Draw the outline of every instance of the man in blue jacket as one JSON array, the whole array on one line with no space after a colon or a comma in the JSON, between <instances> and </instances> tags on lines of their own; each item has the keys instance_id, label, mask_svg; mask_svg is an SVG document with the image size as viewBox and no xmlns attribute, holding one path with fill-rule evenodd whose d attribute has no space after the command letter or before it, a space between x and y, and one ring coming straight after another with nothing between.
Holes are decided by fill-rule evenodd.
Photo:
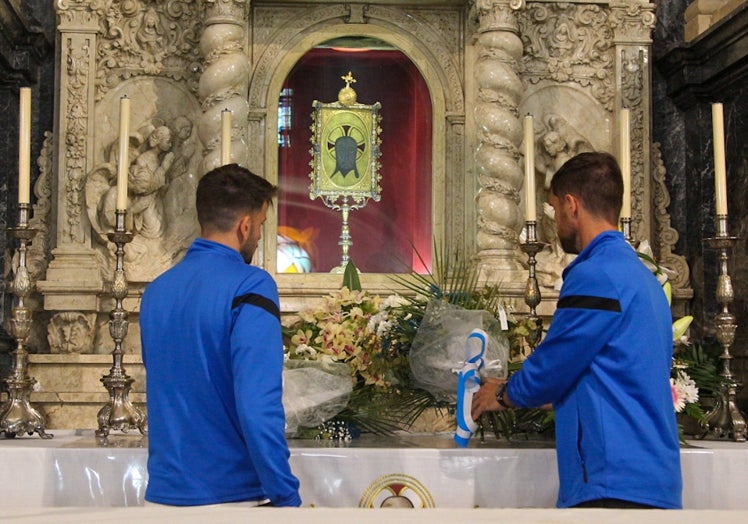
<instances>
[{"instance_id":1,"label":"man in blue jacket","mask_svg":"<svg viewBox=\"0 0 748 524\"><path fill-rule=\"evenodd\" d=\"M148 484L145 497L150 502L179 506L236 503L248 505L300 506L299 482L290 470L282 396L283 353L276 283L266 271L249 264L259 241L269 204L278 190L275 186L234 163L214 169L199 181L195 203L202 236L194 241L183 260L149 284L142 298L140 321L143 358L146 370L149 431Z\"/></svg>"},{"instance_id":2,"label":"man in blue jacket","mask_svg":"<svg viewBox=\"0 0 748 524\"><path fill-rule=\"evenodd\" d=\"M623 191L621 172L614 158L606 153L583 153L567 161L552 178L550 202L554 209L558 236L565 252L579 254L565 269L557 308L545 339L507 381L489 380L474 397L472 415L475 420L486 410L500 410L509 407L538 407L551 404L555 412L557 456L560 485L557 503L558 507L633 507L680 508L682 487L678 433L669 381L672 356L672 319L662 287L617 229Z\"/></svg>"}]
</instances>

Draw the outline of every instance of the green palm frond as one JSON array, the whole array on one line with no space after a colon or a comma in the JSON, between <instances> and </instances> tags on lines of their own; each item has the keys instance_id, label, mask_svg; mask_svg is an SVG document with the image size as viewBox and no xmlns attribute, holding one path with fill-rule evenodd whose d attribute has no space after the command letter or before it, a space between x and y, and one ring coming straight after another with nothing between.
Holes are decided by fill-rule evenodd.
<instances>
[{"instance_id":1,"label":"green palm frond","mask_svg":"<svg viewBox=\"0 0 748 524\"><path fill-rule=\"evenodd\" d=\"M677 362L686 366L687 373L694 381L700 392L705 392L711 394L715 394L719 389L723 380L720 375L718 369L718 361L717 352L708 351L702 344L697 343L690 346L683 347L679 347L675 356Z\"/></svg>"},{"instance_id":2,"label":"green palm frond","mask_svg":"<svg viewBox=\"0 0 748 524\"><path fill-rule=\"evenodd\" d=\"M425 410L435 405L435 400L431 394L421 389L407 389L385 392L372 387L355 388L347 406L336 418L348 422L363 431L381 435L390 434L399 430L407 430Z\"/></svg>"},{"instance_id":3,"label":"green palm frond","mask_svg":"<svg viewBox=\"0 0 748 524\"><path fill-rule=\"evenodd\" d=\"M554 412L537 409L521 409L515 408L496 412L485 412L481 418L481 424L483 428L490 427L498 439L502 437L510 441L518 435L522 435L526 437L533 434L543 434L551 432L554 427Z\"/></svg>"}]
</instances>

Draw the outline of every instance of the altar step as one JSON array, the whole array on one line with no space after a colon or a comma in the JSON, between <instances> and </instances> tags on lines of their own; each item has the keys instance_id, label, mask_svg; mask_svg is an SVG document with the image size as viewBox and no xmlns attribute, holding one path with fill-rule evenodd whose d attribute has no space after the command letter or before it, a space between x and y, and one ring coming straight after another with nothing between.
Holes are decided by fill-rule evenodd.
<instances>
[{"instance_id":1,"label":"altar step","mask_svg":"<svg viewBox=\"0 0 748 524\"><path fill-rule=\"evenodd\" d=\"M46 417L47 429L98 428L97 413L109 400L109 393L100 380L103 376L108 375L113 363L111 354L30 354L29 359L28 374L37 381L30 396L31 405ZM140 355L124 354L122 366L127 374L134 379L129 397L132 404L145 411L145 370Z\"/></svg>"}]
</instances>

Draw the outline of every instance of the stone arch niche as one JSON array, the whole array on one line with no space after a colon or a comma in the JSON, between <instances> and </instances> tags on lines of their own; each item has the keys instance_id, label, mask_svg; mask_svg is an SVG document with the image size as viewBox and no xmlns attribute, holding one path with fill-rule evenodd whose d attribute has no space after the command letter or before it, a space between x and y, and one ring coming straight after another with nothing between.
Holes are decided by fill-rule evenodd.
<instances>
[{"instance_id":1,"label":"stone arch niche","mask_svg":"<svg viewBox=\"0 0 748 524\"><path fill-rule=\"evenodd\" d=\"M409 8L392 8L388 6L342 4L317 7L254 3L251 15L252 28L251 53L256 59L249 91L249 166L275 182L278 176L277 131L278 101L284 81L301 56L323 42L344 36L372 37L386 42L402 52L415 64L428 88L432 104L432 194L420 196L432 200L431 222L435 239L448 245L466 247L471 243L466 223L471 220L474 189L464 175L464 99L462 67L464 17L462 9L413 9L413 16L409 16ZM311 275L275 275L286 306L294 311L310 297L340 285L340 275L315 274ZM372 291L385 290L391 287L391 280L385 275L363 274L364 287ZM270 270L274 267L275 239L273 235L265 235L263 247L264 266ZM275 231L277 216L268 216L268 231Z\"/></svg>"}]
</instances>

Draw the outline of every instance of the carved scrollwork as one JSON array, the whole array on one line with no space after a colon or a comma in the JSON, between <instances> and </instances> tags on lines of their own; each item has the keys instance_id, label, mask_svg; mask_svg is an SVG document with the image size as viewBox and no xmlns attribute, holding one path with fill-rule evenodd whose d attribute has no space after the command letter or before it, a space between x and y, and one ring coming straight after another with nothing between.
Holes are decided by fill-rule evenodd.
<instances>
[{"instance_id":1,"label":"carved scrollwork","mask_svg":"<svg viewBox=\"0 0 748 524\"><path fill-rule=\"evenodd\" d=\"M516 31L518 29L516 17L513 12L519 10L525 6L525 0L476 0L474 7L474 14L477 18L479 32L502 30Z\"/></svg>"},{"instance_id":2,"label":"carved scrollwork","mask_svg":"<svg viewBox=\"0 0 748 524\"><path fill-rule=\"evenodd\" d=\"M103 0L57 0L56 5L56 10L60 20L60 24L61 28L69 28L73 26L79 26L96 27L98 17L102 9Z\"/></svg>"},{"instance_id":3,"label":"carved scrollwork","mask_svg":"<svg viewBox=\"0 0 748 524\"><path fill-rule=\"evenodd\" d=\"M87 100L89 74L91 65L90 60L91 41L87 38L79 39L69 38L67 42L67 56L65 72L67 76L67 92L66 102L67 126L64 131L65 155L65 171L64 191L66 202L66 220L62 228L65 235L71 242L82 242L85 238L81 222L82 212L81 194L85 180L89 111Z\"/></svg>"},{"instance_id":4,"label":"carved scrollwork","mask_svg":"<svg viewBox=\"0 0 748 524\"><path fill-rule=\"evenodd\" d=\"M159 2L150 2L143 0L131 0L127 2L113 2L97 7L101 12L96 54L97 68L97 85L96 100L101 100L107 91L128 78L141 75L163 76L185 83L192 92L196 92L200 73L199 42L204 15L204 2L197 0L167 0Z\"/></svg>"},{"instance_id":5,"label":"carved scrollwork","mask_svg":"<svg viewBox=\"0 0 748 524\"><path fill-rule=\"evenodd\" d=\"M690 293L690 271L685 257L673 253L672 251L679 238L679 233L670 225L670 216L667 210L670 203L670 197L665 182L667 171L662 160L659 143L653 143L651 148L652 162L652 176L653 214L655 241L655 247L658 251L658 261L664 266L674 271L675 275L670 281L674 291L686 291Z\"/></svg>"},{"instance_id":6,"label":"carved scrollwork","mask_svg":"<svg viewBox=\"0 0 748 524\"><path fill-rule=\"evenodd\" d=\"M233 19L243 19L245 15L249 0L203 0L208 7L211 17L227 17Z\"/></svg>"},{"instance_id":7,"label":"carved scrollwork","mask_svg":"<svg viewBox=\"0 0 748 524\"><path fill-rule=\"evenodd\" d=\"M44 278L49 258L49 226L51 218L52 174L52 161L54 145L53 133L47 131L43 133L45 137L39 159L38 158L39 175L34 185L34 190L36 201L33 206L34 212L32 217L29 221L29 226L38 232L28 249L27 262L33 281L38 281Z\"/></svg>"},{"instance_id":8,"label":"carved scrollwork","mask_svg":"<svg viewBox=\"0 0 748 524\"><path fill-rule=\"evenodd\" d=\"M654 3L647 4L636 2L629 2L624 5L611 5L610 24L616 31L616 40L631 42L642 42L647 43L651 41L651 31L656 23L656 17L653 11L654 7Z\"/></svg>"},{"instance_id":9,"label":"carved scrollwork","mask_svg":"<svg viewBox=\"0 0 748 524\"><path fill-rule=\"evenodd\" d=\"M529 3L527 9L520 12L519 21L524 48L524 77L528 82L536 84L544 80L548 80L559 83L574 82L589 89L593 96L608 110L612 110L615 86L613 66L614 60L614 50L613 31L610 25L607 12L598 5L590 4L556 3L551 4Z\"/></svg>"},{"instance_id":10,"label":"carved scrollwork","mask_svg":"<svg viewBox=\"0 0 748 524\"><path fill-rule=\"evenodd\" d=\"M462 53L460 45L461 19L453 12L436 10L432 11L397 9L387 6L368 4L364 12L366 23L386 27L395 33L406 35L425 53L433 54L434 62L447 80L445 88L449 94L447 99L448 111L459 113L464 112L463 80L460 68L456 60ZM312 8L302 7L259 7L254 9L253 23L255 44L260 50L260 55L254 70L252 84L249 96L249 104L252 109L265 107L266 89L279 61L300 35L307 34L329 25L349 22L350 12L344 5L325 5Z\"/></svg>"}]
</instances>

